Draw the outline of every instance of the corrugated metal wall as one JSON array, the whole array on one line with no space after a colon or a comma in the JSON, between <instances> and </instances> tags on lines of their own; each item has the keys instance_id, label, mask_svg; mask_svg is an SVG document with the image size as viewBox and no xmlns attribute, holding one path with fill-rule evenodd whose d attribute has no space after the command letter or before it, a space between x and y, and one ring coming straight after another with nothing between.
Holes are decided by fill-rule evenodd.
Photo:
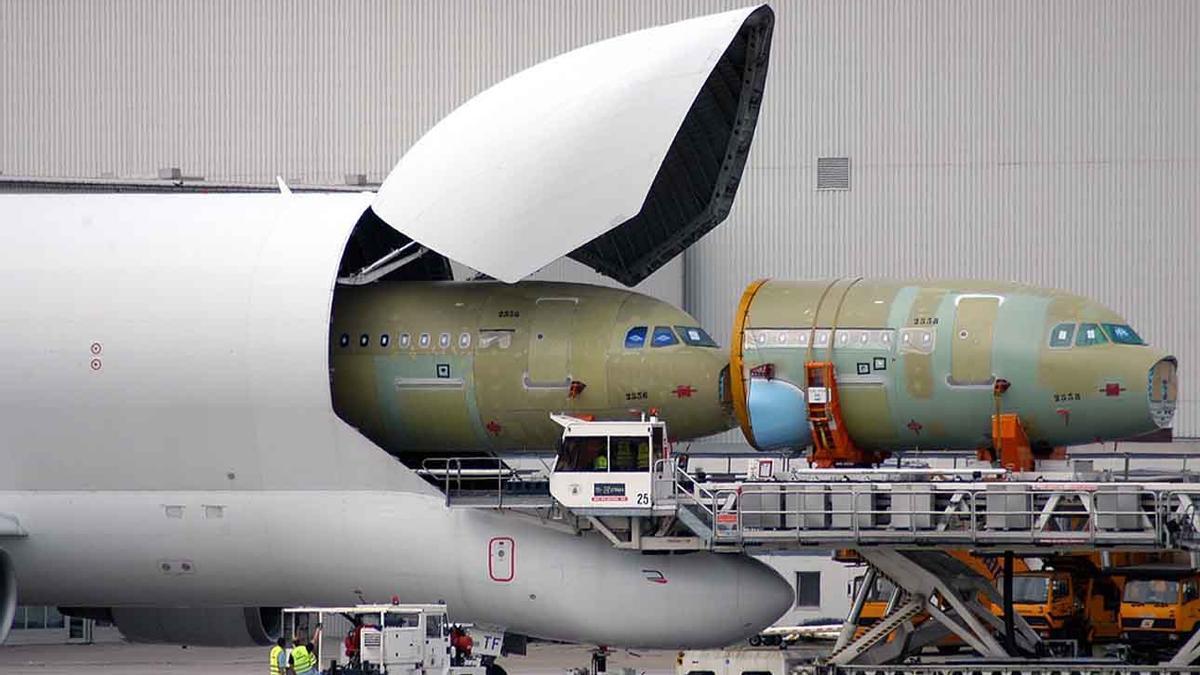
<instances>
[{"instance_id":1,"label":"corrugated metal wall","mask_svg":"<svg viewBox=\"0 0 1200 675\"><path fill-rule=\"evenodd\" d=\"M1200 4L1186 0L1163 2L1011 2L815 0L777 3L776 42L756 144L731 218L688 253L682 274L676 265L652 283L649 291L685 305L724 340L741 287L755 277L900 276L996 277L1066 288L1099 299L1127 316L1148 339L1180 355L1182 388L1177 434L1200 435L1200 400L1190 392L1200 378L1197 312L1200 284L1192 269L1200 246L1200 47ZM92 2L1 0L0 10L0 173L12 176L154 178L166 166L216 181L267 183L277 174L296 184L339 184L351 173L377 183L420 134L468 97L511 73L574 47L627 31L744 4L699 0L334 2ZM851 157L851 190L844 192L815 191L818 156ZM565 262L543 272L548 278L578 278Z\"/></svg>"},{"instance_id":2,"label":"corrugated metal wall","mask_svg":"<svg viewBox=\"0 0 1200 675\"><path fill-rule=\"evenodd\" d=\"M816 278L839 276L969 277L1007 279L1067 289L1095 298L1126 316L1147 339L1181 357L1181 399L1175 434L1200 436L1200 401L1194 393L1200 378L1200 275L1200 123L1200 4L1192 2L863 3L834 1L781 6L781 25L759 134L732 218L686 254L686 305L726 342L740 291L755 277ZM843 192L816 191L816 157L851 157L851 190Z\"/></svg>"}]
</instances>

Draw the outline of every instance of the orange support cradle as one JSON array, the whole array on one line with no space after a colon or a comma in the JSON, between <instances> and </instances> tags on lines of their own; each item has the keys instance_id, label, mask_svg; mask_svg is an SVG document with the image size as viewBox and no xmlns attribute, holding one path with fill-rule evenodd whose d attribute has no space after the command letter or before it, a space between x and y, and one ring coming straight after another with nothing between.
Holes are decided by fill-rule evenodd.
<instances>
[{"instance_id":1,"label":"orange support cradle","mask_svg":"<svg viewBox=\"0 0 1200 675\"><path fill-rule=\"evenodd\" d=\"M1036 467L1030 443L1018 416L1012 413L1004 413L992 416L993 448L1002 467L1010 471L1032 471Z\"/></svg>"},{"instance_id":2,"label":"orange support cradle","mask_svg":"<svg viewBox=\"0 0 1200 675\"><path fill-rule=\"evenodd\" d=\"M874 466L884 458L872 451L865 451L857 447L847 432L841 413L834 364L830 362L813 361L805 363L808 389L807 405L809 422L812 432L813 451L809 461L816 468L831 468L837 466Z\"/></svg>"}]
</instances>

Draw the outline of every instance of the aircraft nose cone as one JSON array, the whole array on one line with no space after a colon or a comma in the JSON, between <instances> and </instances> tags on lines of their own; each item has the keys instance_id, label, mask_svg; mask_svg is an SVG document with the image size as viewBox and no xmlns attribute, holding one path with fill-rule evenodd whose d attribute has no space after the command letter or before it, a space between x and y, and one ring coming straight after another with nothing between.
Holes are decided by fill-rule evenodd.
<instances>
[{"instance_id":1,"label":"aircraft nose cone","mask_svg":"<svg viewBox=\"0 0 1200 675\"><path fill-rule=\"evenodd\" d=\"M669 630L653 646L672 648L719 648L737 643L757 633L774 622L790 608L795 595L790 585L774 569L746 555L705 553L682 556L675 561L670 584L674 587Z\"/></svg>"},{"instance_id":2,"label":"aircraft nose cone","mask_svg":"<svg viewBox=\"0 0 1200 675\"><path fill-rule=\"evenodd\" d=\"M1178 390L1177 375L1177 361L1172 355L1157 360L1149 370L1148 377L1148 402L1151 418L1159 428L1166 428L1171 425L1176 404Z\"/></svg>"},{"instance_id":3,"label":"aircraft nose cone","mask_svg":"<svg viewBox=\"0 0 1200 675\"><path fill-rule=\"evenodd\" d=\"M796 592L783 577L769 566L755 559L747 558L739 580L738 610L747 636L757 634L774 623L792 607Z\"/></svg>"}]
</instances>

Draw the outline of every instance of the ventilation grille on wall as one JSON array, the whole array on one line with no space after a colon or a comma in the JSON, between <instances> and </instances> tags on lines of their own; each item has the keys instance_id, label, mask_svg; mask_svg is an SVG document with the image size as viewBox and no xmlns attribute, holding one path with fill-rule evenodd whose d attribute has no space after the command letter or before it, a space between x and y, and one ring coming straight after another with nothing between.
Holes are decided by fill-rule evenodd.
<instances>
[{"instance_id":1,"label":"ventilation grille on wall","mask_svg":"<svg viewBox=\"0 0 1200 675\"><path fill-rule=\"evenodd\" d=\"M817 190L850 190L850 159L846 157L819 157L817 161Z\"/></svg>"}]
</instances>

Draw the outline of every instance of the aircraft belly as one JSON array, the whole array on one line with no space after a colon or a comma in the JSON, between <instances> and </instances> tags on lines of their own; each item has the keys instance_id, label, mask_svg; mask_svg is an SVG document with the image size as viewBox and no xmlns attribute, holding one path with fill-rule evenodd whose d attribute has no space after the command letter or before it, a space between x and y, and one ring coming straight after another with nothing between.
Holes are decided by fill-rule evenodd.
<instances>
[{"instance_id":1,"label":"aircraft belly","mask_svg":"<svg viewBox=\"0 0 1200 675\"><path fill-rule=\"evenodd\" d=\"M76 606L266 607L308 604L355 604L363 601L386 602L395 594L405 602L446 602L456 620L493 623L527 635L571 641L663 648L725 645L769 625L790 603L787 583L763 565L742 555L700 553L649 559L638 552L617 550L599 536L575 536L504 514L445 508L440 498L400 492L150 492L0 493L0 510L20 514L38 536L3 542L14 563L23 603ZM497 543L508 551L508 567L496 564Z\"/></svg>"}]
</instances>

